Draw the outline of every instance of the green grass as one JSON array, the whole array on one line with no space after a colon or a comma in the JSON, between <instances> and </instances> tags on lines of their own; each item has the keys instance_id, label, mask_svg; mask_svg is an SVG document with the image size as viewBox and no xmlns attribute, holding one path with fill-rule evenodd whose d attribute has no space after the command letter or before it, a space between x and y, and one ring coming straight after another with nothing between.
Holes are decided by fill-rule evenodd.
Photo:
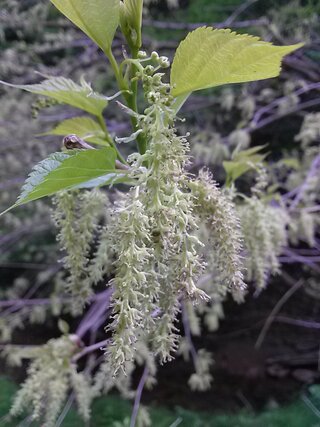
<instances>
[{"instance_id":1,"label":"green grass","mask_svg":"<svg viewBox=\"0 0 320 427\"><path fill-rule=\"evenodd\" d=\"M299 401L294 404L284 407L267 411L257 415L250 414L245 412L235 415L213 415L188 411L181 408L177 408L173 411L160 408L151 408L152 427L168 427L178 419L181 419L179 427L320 427L320 420L307 408L303 402ZM110 396L96 400L93 405L91 427L112 427L114 421L121 421L130 416L132 407L131 403L114 396ZM4 379L0 379L0 426L7 427L16 427L19 421L15 420L14 422L6 423L1 419L9 409L13 395L16 390L16 386ZM68 415L63 424L63 427L84 427L84 424L73 409ZM40 427L36 423L32 427Z\"/></svg>"}]
</instances>

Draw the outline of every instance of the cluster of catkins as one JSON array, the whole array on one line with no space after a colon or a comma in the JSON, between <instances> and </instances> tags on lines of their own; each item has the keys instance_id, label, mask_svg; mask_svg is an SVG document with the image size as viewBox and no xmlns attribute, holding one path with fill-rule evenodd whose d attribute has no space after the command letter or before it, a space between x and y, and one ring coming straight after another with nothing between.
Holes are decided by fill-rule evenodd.
<instances>
[{"instance_id":1,"label":"cluster of catkins","mask_svg":"<svg viewBox=\"0 0 320 427\"><path fill-rule=\"evenodd\" d=\"M10 413L11 416L17 416L32 408L32 413L31 420L37 420L43 417L44 421L44 425L50 427L55 425L56 419L64 404L71 386L74 392L77 402L79 411L84 420L88 420L90 416L90 406L92 398L92 393L90 388L90 384L83 373L78 373L76 363L72 362L72 357L79 349L78 337L65 335L60 338L50 340L46 345L39 348L35 347L28 356L32 361L28 369L28 376L21 388L16 395Z\"/></svg>"},{"instance_id":2,"label":"cluster of catkins","mask_svg":"<svg viewBox=\"0 0 320 427\"><path fill-rule=\"evenodd\" d=\"M208 295L196 285L207 267L205 256L202 249L204 245L199 239L198 226L201 222L207 223L210 236L211 253L220 269L221 292L231 289L237 294L245 289L242 271L240 226L231 202L219 189L208 172L202 171L197 179L187 173L189 147L186 138L178 135L174 126L175 114L169 85L162 82L163 74L156 71L160 66L165 67L169 65L168 60L153 53L151 59L159 65L142 67L143 60L137 64L138 71L136 77L142 81L145 96L149 105L138 118L142 135L147 139L147 151L143 154L134 154L129 159L132 177L138 182L129 192L120 195L114 207L113 218L109 229L113 237L116 256L115 275L111 283L114 288L113 301L113 321L109 327L113 332L113 338L107 350L108 357L112 360L115 371L124 367L126 362L134 358L134 343L139 340L139 331L143 331L151 352L159 357L161 362L171 360L173 351L177 350L178 336L176 322L182 300L186 299L196 302L200 300L209 301Z\"/></svg>"}]
</instances>

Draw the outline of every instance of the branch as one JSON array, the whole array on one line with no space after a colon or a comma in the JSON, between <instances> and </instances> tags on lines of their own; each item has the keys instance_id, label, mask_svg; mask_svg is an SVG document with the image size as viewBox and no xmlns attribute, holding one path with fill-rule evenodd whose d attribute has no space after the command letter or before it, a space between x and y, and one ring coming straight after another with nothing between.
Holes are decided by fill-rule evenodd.
<instances>
[{"instance_id":1,"label":"branch","mask_svg":"<svg viewBox=\"0 0 320 427\"><path fill-rule=\"evenodd\" d=\"M284 100L288 99L293 95L299 96L303 94L312 90L320 90L320 83L312 83L295 91L292 94L278 98L267 105L258 109L255 113L253 118L249 124L249 127L253 127L257 126L259 121L264 114L269 112L273 110L274 108L279 106Z\"/></svg>"},{"instance_id":2,"label":"branch","mask_svg":"<svg viewBox=\"0 0 320 427\"><path fill-rule=\"evenodd\" d=\"M190 30L188 31L194 30L200 27L207 26L212 26L215 28L224 28L228 26L232 28L244 28L254 26L267 26L270 24L268 19L264 17L260 17L262 18L251 20L246 20L234 22L230 25L226 25L225 22L221 23L216 22L212 23L203 22L201 23L195 23L173 22L168 22L164 21L152 20L147 19L143 21L144 26L158 28L158 29L181 30Z\"/></svg>"},{"instance_id":3,"label":"branch","mask_svg":"<svg viewBox=\"0 0 320 427\"><path fill-rule=\"evenodd\" d=\"M103 347L107 345L110 341L109 339L105 340L104 340L92 345L85 347L81 352L76 354L73 358L72 360L75 362L86 355L93 352L98 349L103 349Z\"/></svg>"},{"instance_id":4,"label":"branch","mask_svg":"<svg viewBox=\"0 0 320 427\"><path fill-rule=\"evenodd\" d=\"M275 306L268 317L261 331L255 344L255 348L258 349L260 348L270 327L274 320L277 314L294 293L302 286L303 282L304 281L300 280L293 285L280 299Z\"/></svg>"},{"instance_id":5,"label":"branch","mask_svg":"<svg viewBox=\"0 0 320 427\"><path fill-rule=\"evenodd\" d=\"M258 1L259 0L247 0L247 1L243 3L225 20L223 24L224 26L228 27L232 26L233 22L246 10L252 5Z\"/></svg>"},{"instance_id":6,"label":"branch","mask_svg":"<svg viewBox=\"0 0 320 427\"><path fill-rule=\"evenodd\" d=\"M130 427L135 427L136 423L136 421L139 410L141 399L142 394L147 377L149 372L147 367L145 367L141 378L136 392L136 395L133 409L130 423Z\"/></svg>"},{"instance_id":7,"label":"branch","mask_svg":"<svg viewBox=\"0 0 320 427\"><path fill-rule=\"evenodd\" d=\"M320 153L313 161L311 165L310 169L303 183L300 187L299 192L297 193L295 198L291 204L289 208L289 212L293 211L297 206L303 197L306 192L308 191L310 183L310 180L315 177L319 174L320 166Z\"/></svg>"}]
</instances>

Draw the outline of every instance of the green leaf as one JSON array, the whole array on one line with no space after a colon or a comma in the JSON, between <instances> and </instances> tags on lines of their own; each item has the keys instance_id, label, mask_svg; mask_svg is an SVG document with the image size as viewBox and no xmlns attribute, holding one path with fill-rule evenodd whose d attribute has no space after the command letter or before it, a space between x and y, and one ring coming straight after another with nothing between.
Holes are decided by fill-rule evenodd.
<instances>
[{"instance_id":1,"label":"green leaf","mask_svg":"<svg viewBox=\"0 0 320 427\"><path fill-rule=\"evenodd\" d=\"M120 2L120 23L121 29L127 40L129 45L132 45L137 48L140 48L142 43L141 34L142 19L143 5L143 0L124 0Z\"/></svg>"},{"instance_id":2,"label":"green leaf","mask_svg":"<svg viewBox=\"0 0 320 427\"><path fill-rule=\"evenodd\" d=\"M98 122L88 117L75 117L64 121L59 124L53 129L40 135L55 135L64 136L72 134L75 134L86 141L95 143L95 141L98 141L99 145L108 145L107 141L103 139L105 135L103 130Z\"/></svg>"},{"instance_id":3,"label":"green leaf","mask_svg":"<svg viewBox=\"0 0 320 427\"><path fill-rule=\"evenodd\" d=\"M288 158L284 158L277 162L277 165L280 167L284 165L285 166L289 168L291 168L295 170L300 170L298 169L302 166L297 158L289 157Z\"/></svg>"},{"instance_id":4,"label":"green leaf","mask_svg":"<svg viewBox=\"0 0 320 427\"><path fill-rule=\"evenodd\" d=\"M120 0L50 0L61 13L63 14L86 34L104 51L110 50L114 35L119 23L119 16Z\"/></svg>"},{"instance_id":5,"label":"green leaf","mask_svg":"<svg viewBox=\"0 0 320 427\"><path fill-rule=\"evenodd\" d=\"M228 183L233 182L241 176L247 172L252 169L252 165L251 165L247 162L227 161L223 161L223 166L227 174L227 177L226 182Z\"/></svg>"},{"instance_id":6,"label":"green leaf","mask_svg":"<svg viewBox=\"0 0 320 427\"><path fill-rule=\"evenodd\" d=\"M64 103L83 110L93 115L100 116L105 108L108 104L108 98L94 92L90 84L88 83L82 78L79 85L70 79L62 77L49 77L39 84L25 85L17 85L11 84L1 81L0 82L1 83L11 87L25 90L35 94L46 96L59 102Z\"/></svg>"},{"instance_id":7,"label":"green leaf","mask_svg":"<svg viewBox=\"0 0 320 427\"><path fill-rule=\"evenodd\" d=\"M181 42L177 50L173 61L171 74L172 96L179 97L198 90L231 83L239 83L259 80L278 76L281 69L281 62L284 56L303 46L302 43L289 46L275 46L271 43L262 41L257 37L244 34L238 34L228 29L214 29L207 27L201 27L188 34L185 40Z\"/></svg>"},{"instance_id":8,"label":"green leaf","mask_svg":"<svg viewBox=\"0 0 320 427\"><path fill-rule=\"evenodd\" d=\"M226 181L226 185L228 186L237 179L249 171L255 169L256 165L261 164L267 155L268 154L260 154L258 153L266 147L264 146L257 146L252 148L238 152L234 153L232 157L232 161L224 161L223 166L226 172L227 176Z\"/></svg>"},{"instance_id":9,"label":"green leaf","mask_svg":"<svg viewBox=\"0 0 320 427\"><path fill-rule=\"evenodd\" d=\"M70 332L70 327L67 322L62 319L59 319L58 322L58 327L61 333L65 335L68 335Z\"/></svg>"},{"instance_id":10,"label":"green leaf","mask_svg":"<svg viewBox=\"0 0 320 427\"><path fill-rule=\"evenodd\" d=\"M232 154L232 159L236 161L241 160L249 161L253 162L254 155L262 151L267 145L268 144L262 145L261 145L250 148L245 150L237 151L237 149L236 148ZM265 156L266 155L263 155L263 159Z\"/></svg>"},{"instance_id":11,"label":"green leaf","mask_svg":"<svg viewBox=\"0 0 320 427\"><path fill-rule=\"evenodd\" d=\"M73 188L81 184L109 173L118 173L115 169L116 152L113 148L107 147L99 150L70 150L70 152L59 152L51 154L48 158L42 161L35 166L26 181L23 187L19 198L14 206L18 206L43 197L51 195L61 190Z\"/></svg>"}]
</instances>

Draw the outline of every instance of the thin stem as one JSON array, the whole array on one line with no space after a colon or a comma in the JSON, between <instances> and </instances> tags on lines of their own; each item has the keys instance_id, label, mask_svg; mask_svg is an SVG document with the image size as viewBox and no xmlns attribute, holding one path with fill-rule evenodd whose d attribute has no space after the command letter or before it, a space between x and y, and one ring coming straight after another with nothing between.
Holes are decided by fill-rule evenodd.
<instances>
[{"instance_id":1,"label":"thin stem","mask_svg":"<svg viewBox=\"0 0 320 427\"><path fill-rule=\"evenodd\" d=\"M147 366L145 366L144 370L137 389L136 394L134 405L133 409L130 423L130 427L135 427L140 405L142 393L144 388L147 377L149 372Z\"/></svg>"},{"instance_id":2,"label":"thin stem","mask_svg":"<svg viewBox=\"0 0 320 427\"><path fill-rule=\"evenodd\" d=\"M107 344L111 341L107 339L97 343L84 348L82 351L74 356L73 359L74 362L77 361L84 356L93 352L96 350L101 349L107 345Z\"/></svg>"},{"instance_id":3,"label":"thin stem","mask_svg":"<svg viewBox=\"0 0 320 427\"><path fill-rule=\"evenodd\" d=\"M189 320L185 305L183 303L182 308L182 317L184 329L185 336L188 342L189 346L189 350L192 357L192 361L196 369L197 359L197 353L193 343Z\"/></svg>"},{"instance_id":4,"label":"thin stem","mask_svg":"<svg viewBox=\"0 0 320 427\"><path fill-rule=\"evenodd\" d=\"M307 405L312 412L319 418L320 418L320 413L319 409L315 406L309 398L304 394L302 397L303 402Z\"/></svg>"},{"instance_id":5,"label":"thin stem","mask_svg":"<svg viewBox=\"0 0 320 427\"><path fill-rule=\"evenodd\" d=\"M247 1L243 3L224 21L224 25L227 27L228 27L247 9L252 5L258 1L259 0L247 0Z\"/></svg>"},{"instance_id":6,"label":"thin stem","mask_svg":"<svg viewBox=\"0 0 320 427\"><path fill-rule=\"evenodd\" d=\"M103 130L105 134L107 140L114 149L116 150L118 159L121 163L126 164L126 161L121 154L117 148L115 143L110 135L105 121L102 115L98 115L100 116L97 116L99 123Z\"/></svg>"},{"instance_id":7,"label":"thin stem","mask_svg":"<svg viewBox=\"0 0 320 427\"><path fill-rule=\"evenodd\" d=\"M122 91L126 91L125 94L128 90L128 87L121 73L117 62L115 58L111 49L111 47L109 50L105 51L105 54L108 58L115 75L119 88Z\"/></svg>"},{"instance_id":8,"label":"thin stem","mask_svg":"<svg viewBox=\"0 0 320 427\"><path fill-rule=\"evenodd\" d=\"M255 345L255 348L258 349L260 348L270 327L274 320L277 314L283 306L298 289L302 286L303 282L304 281L300 280L293 285L280 299L271 312L266 321L260 333Z\"/></svg>"},{"instance_id":9,"label":"thin stem","mask_svg":"<svg viewBox=\"0 0 320 427\"><path fill-rule=\"evenodd\" d=\"M75 399L75 397L74 393L71 393L60 415L55 424L55 427L60 427L62 424L65 418L70 410L73 403Z\"/></svg>"},{"instance_id":10,"label":"thin stem","mask_svg":"<svg viewBox=\"0 0 320 427\"><path fill-rule=\"evenodd\" d=\"M320 328L320 323L315 322L313 321L309 321L298 319L294 319L284 316L277 316L275 319L276 322L283 323L296 326L302 327L304 328L315 329L319 330Z\"/></svg>"},{"instance_id":11,"label":"thin stem","mask_svg":"<svg viewBox=\"0 0 320 427\"><path fill-rule=\"evenodd\" d=\"M135 112L138 113L137 108L137 104L136 100L137 96L137 87L135 82L131 86L131 91L129 91L129 88L121 72L118 64L110 48L109 50L105 52L105 53L109 60L117 81L119 88L123 93L123 96L126 102L127 106ZM137 143L140 154L144 154L146 150L146 141L145 137L142 133L137 136ZM133 116L130 117L132 127L134 132L138 130L138 126L139 124L137 118Z\"/></svg>"}]
</instances>

